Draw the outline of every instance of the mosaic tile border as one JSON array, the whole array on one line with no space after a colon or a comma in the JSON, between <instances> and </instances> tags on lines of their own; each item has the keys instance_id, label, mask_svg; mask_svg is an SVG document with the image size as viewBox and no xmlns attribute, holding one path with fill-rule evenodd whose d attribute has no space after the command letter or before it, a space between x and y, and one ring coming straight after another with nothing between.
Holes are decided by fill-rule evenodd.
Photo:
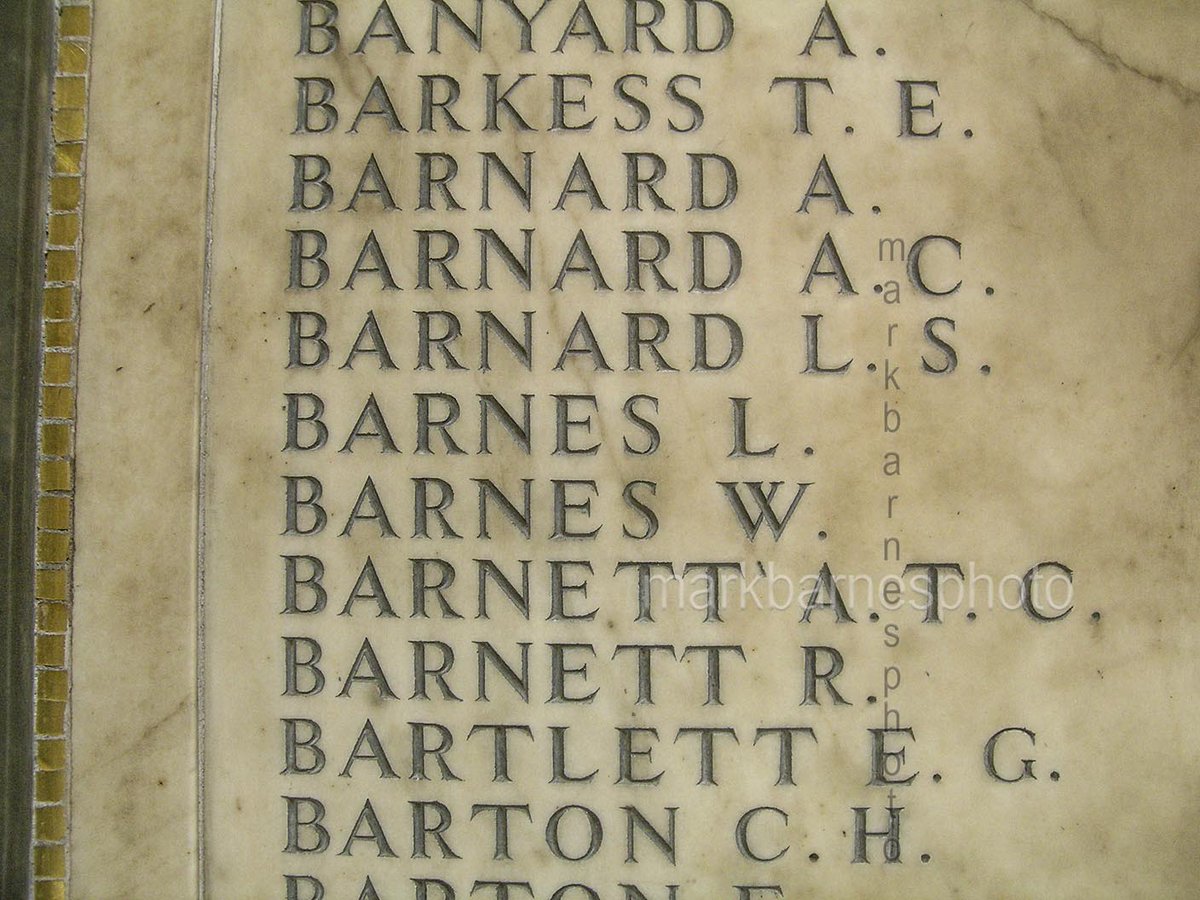
<instances>
[{"instance_id":1,"label":"mosaic tile border","mask_svg":"<svg viewBox=\"0 0 1200 900\"><path fill-rule=\"evenodd\" d=\"M35 786L32 861L35 900L61 900L67 896L68 779L70 762L69 733L71 586L73 539L73 475L83 190L85 171L87 106L93 8L90 0L57 0L56 9L51 147L48 199L38 427L34 729L35 736L34 775Z\"/></svg>"}]
</instances>

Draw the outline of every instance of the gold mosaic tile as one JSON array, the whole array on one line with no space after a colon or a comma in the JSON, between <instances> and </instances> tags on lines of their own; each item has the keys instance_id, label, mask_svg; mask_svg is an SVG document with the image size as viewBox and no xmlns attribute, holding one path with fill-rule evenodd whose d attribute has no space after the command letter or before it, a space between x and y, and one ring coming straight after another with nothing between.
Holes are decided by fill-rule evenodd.
<instances>
[{"instance_id":1,"label":"gold mosaic tile","mask_svg":"<svg viewBox=\"0 0 1200 900\"><path fill-rule=\"evenodd\" d=\"M57 18L57 56L51 114L52 148L48 187L47 249L45 263L46 288L43 299L43 342L39 450L43 457L38 466L36 607L34 723L40 738L36 744L33 838L34 900L64 900L67 896L67 839L70 827L66 793L69 747L67 739L70 674L67 668L71 609L70 572L73 472L74 369L77 329L73 320L78 308L79 248L87 119L88 73L92 12L90 4L70 1L60 6Z\"/></svg>"}]
</instances>

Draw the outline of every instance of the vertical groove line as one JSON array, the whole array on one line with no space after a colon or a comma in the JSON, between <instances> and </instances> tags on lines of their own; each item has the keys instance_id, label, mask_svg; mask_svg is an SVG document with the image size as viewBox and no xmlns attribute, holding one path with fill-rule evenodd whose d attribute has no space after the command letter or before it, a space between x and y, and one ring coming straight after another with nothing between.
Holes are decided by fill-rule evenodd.
<instances>
[{"instance_id":1,"label":"vertical groove line","mask_svg":"<svg viewBox=\"0 0 1200 900\"><path fill-rule=\"evenodd\" d=\"M196 492L196 588L195 606L196 626L196 834L197 850L196 887L198 900L205 900L207 895L205 751L206 733L206 655L205 612L207 455L208 451L209 337L212 310L213 224L216 180L218 112L223 9L223 0L215 0L206 182L203 281L200 329L199 384L197 417Z\"/></svg>"}]
</instances>

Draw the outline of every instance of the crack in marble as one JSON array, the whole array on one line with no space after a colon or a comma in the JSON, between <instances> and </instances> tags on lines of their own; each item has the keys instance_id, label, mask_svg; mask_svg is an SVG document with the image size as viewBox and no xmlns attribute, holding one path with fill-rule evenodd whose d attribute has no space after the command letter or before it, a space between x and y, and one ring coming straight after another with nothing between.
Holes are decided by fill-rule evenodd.
<instances>
[{"instance_id":1,"label":"crack in marble","mask_svg":"<svg viewBox=\"0 0 1200 900\"><path fill-rule=\"evenodd\" d=\"M1035 106L1038 122L1037 133L1041 147L1045 154L1054 165L1066 191L1067 195L1074 199L1086 231L1096 246L1106 248L1110 252L1115 252L1103 238L1099 224L1093 216L1089 200L1093 193L1082 189L1073 176L1073 168L1070 162L1064 158L1062 149L1051 140L1050 133L1052 117L1039 103Z\"/></svg>"},{"instance_id":2,"label":"crack in marble","mask_svg":"<svg viewBox=\"0 0 1200 900\"><path fill-rule=\"evenodd\" d=\"M1017 0L1017 2L1038 17L1055 25L1062 30L1075 42L1086 49L1111 68L1131 74L1167 89L1186 105L1200 101L1200 90L1195 89L1176 78L1153 72L1148 72L1134 65L1115 52L1107 48L1097 40L1079 33L1070 22L1037 6L1032 0Z\"/></svg>"}]
</instances>

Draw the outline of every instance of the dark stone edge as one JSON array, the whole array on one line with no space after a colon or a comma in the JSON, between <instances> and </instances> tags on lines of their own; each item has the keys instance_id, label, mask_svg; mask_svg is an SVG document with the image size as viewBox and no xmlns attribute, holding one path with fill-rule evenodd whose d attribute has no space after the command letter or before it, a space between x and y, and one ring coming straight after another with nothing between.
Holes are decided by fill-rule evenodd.
<instances>
[{"instance_id":1,"label":"dark stone edge","mask_svg":"<svg viewBox=\"0 0 1200 900\"><path fill-rule=\"evenodd\" d=\"M30 897L33 812L33 706L36 478L41 325L53 46L54 4L48 0L0 0L0 21L4 22L4 40L0 42L0 897L13 898Z\"/></svg>"}]
</instances>

